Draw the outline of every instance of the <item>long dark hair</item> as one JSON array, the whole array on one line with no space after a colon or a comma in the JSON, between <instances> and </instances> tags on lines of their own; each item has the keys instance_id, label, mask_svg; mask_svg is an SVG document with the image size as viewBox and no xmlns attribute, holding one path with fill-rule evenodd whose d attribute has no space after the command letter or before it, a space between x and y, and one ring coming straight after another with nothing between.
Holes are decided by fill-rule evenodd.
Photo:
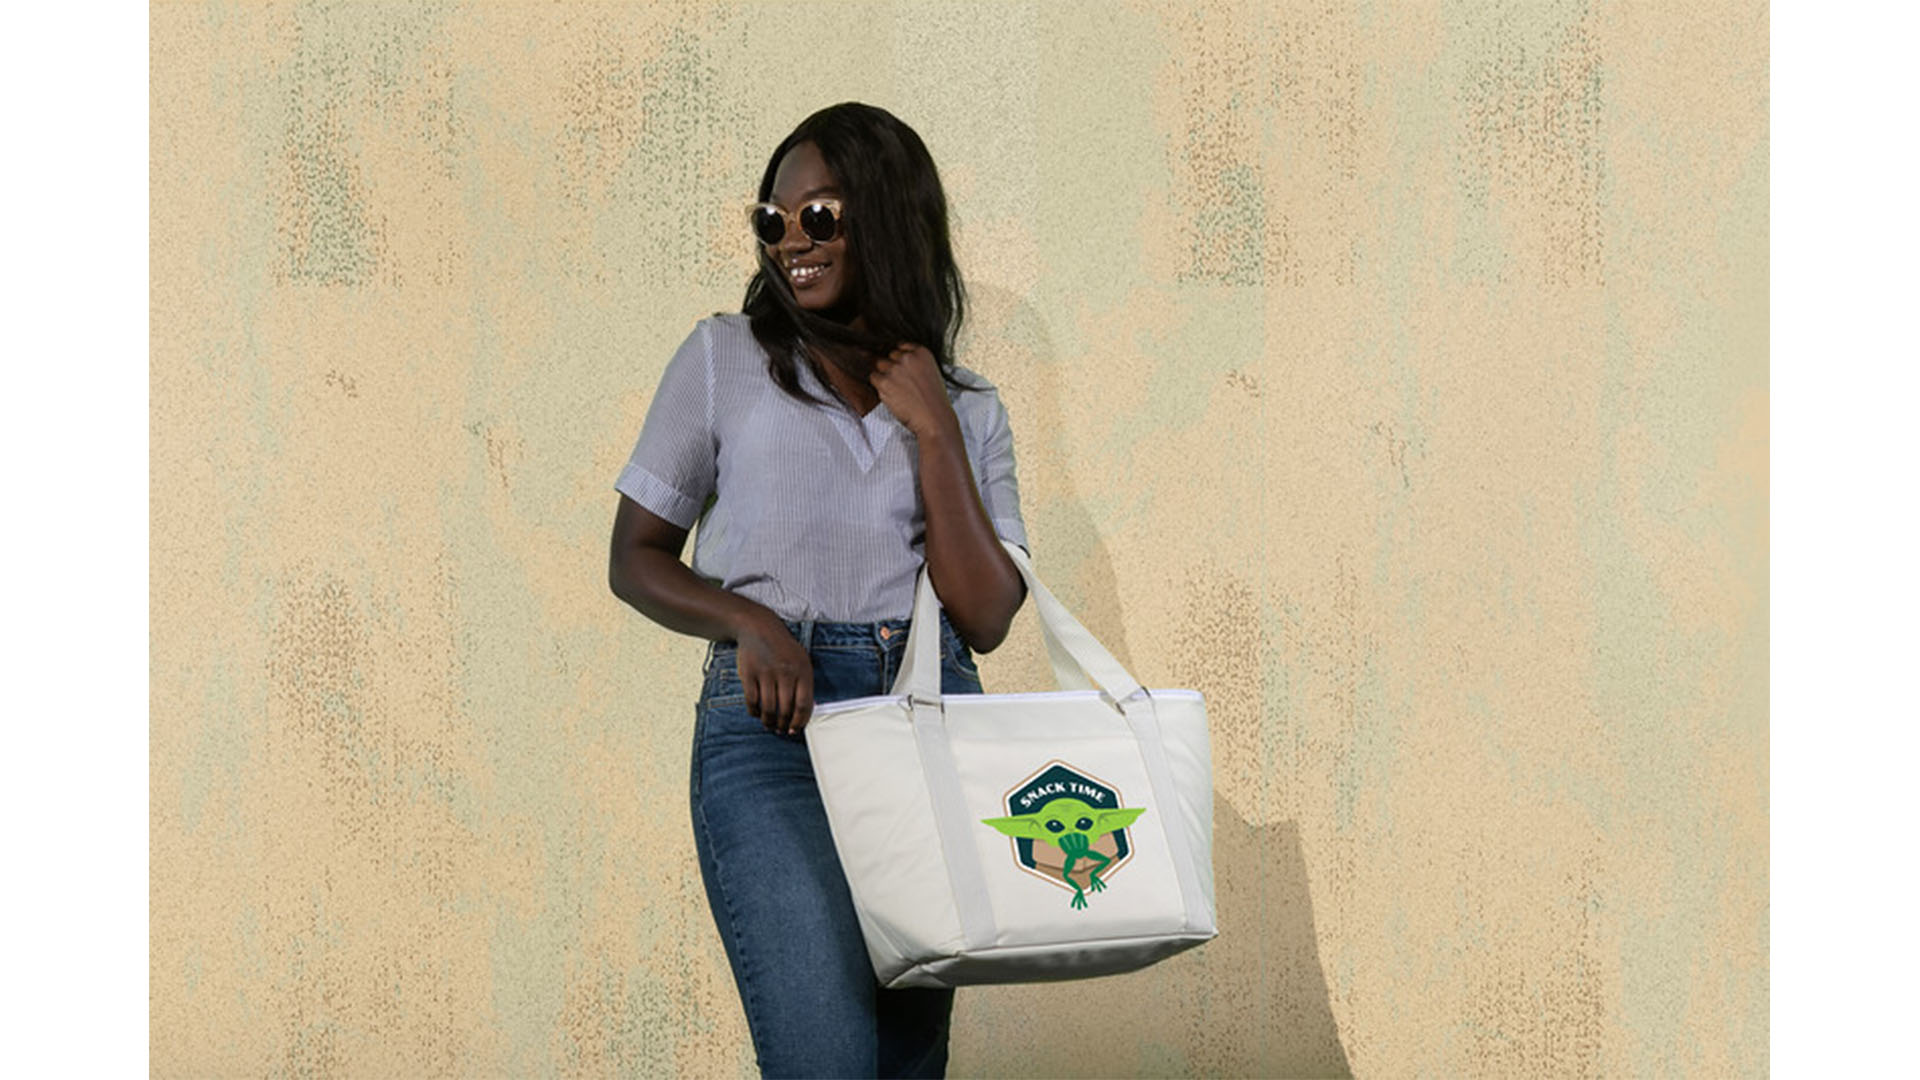
<instances>
[{"instance_id":1,"label":"long dark hair","mask_svg":"<svg viewBox=\"0 0 1920 1080\"><path fill-rule=\"evenodd\" d=\"M848 101L819 110L806 118L772 151L759 186L758 200L769 200L779 162L794 145L812 142L837 181L847 220L847 255L857 268L854 307L865 319L866 334L801 308L788 280L764 246L756 243L759 269L748 284L742 306L753 332L768 354L770 374L785 392L802 401L819 401L801 387L793 347L802 345L864 382L871 375L874 355L884 355L905 340L924 345L933 355L947 384L964 389L980 389L958 379L952 371L954 348L965 313L965 289L952 253L946 197L936 167L922 140L910 127L882 108Z\"/></svg>"}]
</instances>

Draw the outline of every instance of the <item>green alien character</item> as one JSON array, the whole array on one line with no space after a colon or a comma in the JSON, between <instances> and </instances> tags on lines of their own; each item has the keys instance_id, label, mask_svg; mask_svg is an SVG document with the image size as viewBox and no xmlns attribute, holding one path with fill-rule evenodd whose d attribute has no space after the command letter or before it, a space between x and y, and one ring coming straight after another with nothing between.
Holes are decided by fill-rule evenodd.
<instances>
[{"instance_id":1,"label":"green alien character","mask_svg":"<svg viewBox=\"0 0 1920 1080\"><path fill-rule=\"evenodd\" d=\"M1077 799L1061 796L1049 801L1035 811L1021 815L981 819L983 823L1010 837L1017 839L1045 840L1057 846L1066 856L1061 874L1076 893L1070 903L1074 909L1086 909L1085 889L1070 877L1074 864L1083 859L1098 861L1099 866L1087 872L1088 883L1095 893L1106 888L1098 875L1112 861L1110 857L1091 848L1094 838L1129 826L1145 811L1145 807L1099 810Z\"/></svg>"}]
</instances>

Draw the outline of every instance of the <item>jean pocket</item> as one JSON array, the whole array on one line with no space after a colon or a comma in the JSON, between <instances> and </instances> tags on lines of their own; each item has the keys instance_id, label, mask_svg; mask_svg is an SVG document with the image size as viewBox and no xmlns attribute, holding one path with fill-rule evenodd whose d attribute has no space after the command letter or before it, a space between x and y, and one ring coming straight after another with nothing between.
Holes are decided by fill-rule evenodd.
<instances>
[{"instance_id":1,"label":"jean pocket","mask_svg":"<svg viewBox=\"0 0 1920 1080\"><path fill-rule=\"evenodd\" d=\"M737 643L730 641L717 641L711 646L703 681L702 702L709 705L736 702L744 699L744 693L737 666Z\"/></svg>"},{"instance_id":2,"label":"jean pocket","mask_svg":"<svg viewBox=\"0 0 1920 1080\"><path fill-rule=\"evenodd\" d=\"M949 622L943 619L941 623L942 639L943 667L965 678L977 680L978 674L974 656L971 651Z\"/></svg>"}]
</instances>

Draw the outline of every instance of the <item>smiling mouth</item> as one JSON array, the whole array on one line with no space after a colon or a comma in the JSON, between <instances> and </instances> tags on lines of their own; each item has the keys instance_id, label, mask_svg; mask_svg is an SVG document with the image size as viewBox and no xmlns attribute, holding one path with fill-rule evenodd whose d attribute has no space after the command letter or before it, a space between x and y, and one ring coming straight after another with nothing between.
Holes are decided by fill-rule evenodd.
<instances>
[{"instance_id":1,"label":"smiling mouth","mask_svg":"<svg viewBox=\"0 0 1920 1080\"><path fill-rule=\"evenodd\" d=\"M790 281L796 289L811 285L824 275L826 268L831 264L817 264L804 266L792 267L788 270Z\"/></svg>"}]
</instances>

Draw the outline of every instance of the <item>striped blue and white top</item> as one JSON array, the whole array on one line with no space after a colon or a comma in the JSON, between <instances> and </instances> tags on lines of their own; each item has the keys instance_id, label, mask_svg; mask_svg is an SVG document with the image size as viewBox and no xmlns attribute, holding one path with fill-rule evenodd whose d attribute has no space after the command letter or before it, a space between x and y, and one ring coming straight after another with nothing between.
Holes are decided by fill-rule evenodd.
<instances>
[{"instance_id":1,"label":"striped blue and white top","mask_svg":"<svg viewBox=\"0 0 1920 1080\"><path fill-rule=\"evenodd\" d=\"M767 369L767 356L742 313L703 318L671 357L615 490L682 529L698 524L691 566L696 574L794 621L876 621L910 616L917 573L924 560L924 511L917 483L918 462L914 438L882 402L862 418L842 406L805 405L781 391ZM977 373L957 364L954 373L980 391L949 390L982 503L997 535L1026 548L1009 419L996 389ZM799 369L803 387L831 403L836 399L804 362Z\"/></svg>"}]
</instances>

